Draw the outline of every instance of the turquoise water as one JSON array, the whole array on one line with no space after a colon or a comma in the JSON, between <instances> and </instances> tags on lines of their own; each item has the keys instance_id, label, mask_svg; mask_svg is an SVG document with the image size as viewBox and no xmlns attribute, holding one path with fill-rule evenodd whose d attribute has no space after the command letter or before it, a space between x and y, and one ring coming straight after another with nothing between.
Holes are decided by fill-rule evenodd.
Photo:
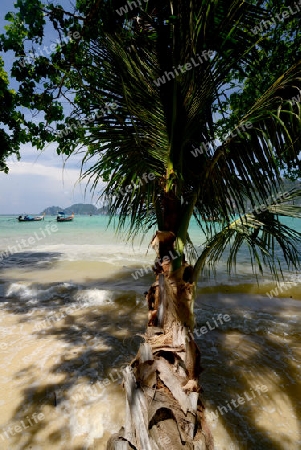
<instances>
[{"instance_id":1,"label":"turquoise water","mask_svg":"<svg viewBox=\"0 0 301 450\"><path fill-rule=\"evenodd\" d=\"M34 232L45 228L48 224L48 228L52 225L57 224L58 228L57 232L51 233L52 242L63 242L66 238L66 243L75 242L82 245L88 243L94 243L105 237L112 242L118 241L121 242L126 242L125 232L117 236L114 230L114 224L117 224L117 218L114 218L108 228L109 217L105 216L76 216L72 222L64 223L57 223L55 216L46 216L44 221L36 222L18 222L17 216L0 216L0 245L3 244L3 240L7 240L13 243L13 240L22 237L28 237ZM189 230L190 236L196 247L204 244L206 237L203 230L197 225L196 221L192 218ZM281 222L299 232L301 232L301 219L293 219L286 217L282 217ZM134 241L137 246L144 236L146 247L157 228L154 228L145 235L141 233L137 235ZM81 239L77 238L80 234Z\"/></svg>"},{"instance_id":2,"label":"turquoise water","mask_svg":"<svg viewBox=\"0 0 301 450\"><path fill-rule=\"evenodd\" d=\"M44 220L39 222L18 222L17 217L11 216L0 216L0 268L9 267L12 260L15 267L18 263L18 257L20 257L20 264L24 265L27 259L29 265L32 254L43 253L47 260L47 254L52 255L56 254L56 259L68 261L88 261L109 262L118 268L127 267L134 269L139 269L145 264L151 264L155 258L154 252L149 245L156 229L149 230L147 234L137 234L133 241L126 242L126 233L115 234L114 227L117 223L117 218L108 226L109 220L107 216L76 216L72 222L62 223L57 223L55 216L46 216ZM219 281L228 282L255 282L253 275L248 251L244 247L239 254L237 272L229 277L226 273L226 260L228 255L226 251L217 267L217 274ZM196 222L192 219L189 231L190 237L193 242L198 253L200 253L206 240L205 232L197 226ZM301 219L282 218L283 223L301 232ZM203 277L203 281L208 281L208 277ZM270 279L267 272L265 278Z\"/></svg>"}]
</instances>

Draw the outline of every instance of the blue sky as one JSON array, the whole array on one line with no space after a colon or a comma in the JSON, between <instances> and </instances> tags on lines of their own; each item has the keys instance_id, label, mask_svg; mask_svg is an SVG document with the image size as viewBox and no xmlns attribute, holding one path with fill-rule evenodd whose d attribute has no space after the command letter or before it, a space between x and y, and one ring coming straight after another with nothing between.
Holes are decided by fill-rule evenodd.
<instances>
[{"instance_id":1,"label":"blue sky","mask_svg":"<svg viewBox=\"0 0 301 450\"><path fill-rule=\"evenodd\" d=\"M45 208L52 205L56 206L67 207L74 203L96 203L96 198L92 198L92 194L88 191L85 197L85 183L79 183L81 157L75 155L71 157L64 163L63 158L57 155L55 145L50 145L42 152L37 150L29 144L21 146L21 160L17 161L15 157L8 158L9 174L7 175L0 171L0 214L6 214L39 213ZM3 28L5 23L4 17L7 12L14 9L14 0L1 0L0 7L0 33L3 33ZM7 72L12 64L13 54L0 54L4 60ZM11 87L16 89L16 85L12 80Z\"/></svg>"}]
</instances>

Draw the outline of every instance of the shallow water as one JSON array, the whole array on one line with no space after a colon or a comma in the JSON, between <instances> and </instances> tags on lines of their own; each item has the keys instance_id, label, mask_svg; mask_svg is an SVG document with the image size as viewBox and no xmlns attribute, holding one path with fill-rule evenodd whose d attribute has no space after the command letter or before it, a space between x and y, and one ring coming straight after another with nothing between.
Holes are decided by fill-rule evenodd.
<instances>
[{"instance_id":1,"label":"shallow water","mask_svg":"<svg viewBox=\"0 0 301 450\"><path fill-rule=\"evenodd\" d=\"M147 312L143 293L154 280L149 272L136 278L131 275L153 261L152 251L146 255L147 239L141 248L128 246L115 238L111 230L105 231L103 218L76 218L71 228L69 224L31 246L6 255L0 262L0 333L1 337L0 416L0 450L38 450L61 449L80 450L105 449L107 440L111 433L118 431L124 422L125 404L121 378L122 367L135 355L145 329ZM268 276L256 283L246 259L236 276L229 277L225 273L225 262L220 263L216 280L204 277L199 283L197 300L195 305L196 321L195 336L202 352L202 366L204 370L201 376L203 395L217 450L296 450L301 448L301 382L300 378L301 358L301 291L299 287L299 276L287 273L276 298L270 298L265 294L276 287ZM12 222L11 231L4 219L0 223L0 249L3 255L9 248L32 236L47 224L21 224ZM226 314L231 320L223 320ZM295 286L288 284L293 279Z\"/></svg>"}]
</instances>

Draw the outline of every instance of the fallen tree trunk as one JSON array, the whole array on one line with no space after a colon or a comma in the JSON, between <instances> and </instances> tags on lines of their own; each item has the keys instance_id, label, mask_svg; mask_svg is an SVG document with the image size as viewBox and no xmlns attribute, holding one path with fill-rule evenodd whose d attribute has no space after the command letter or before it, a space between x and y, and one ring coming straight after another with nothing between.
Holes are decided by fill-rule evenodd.
<instances>
[{"instance_id":1,"label":"fallen tree trunk","mask_svg":"<svg viewBox=\"0 0 301 450\"><path fill-rule=\"evenodd\" d=\"M195 288L194 283L183 281L183 274L188 264L183 263L181 268L176 272L170 273L171 265L166 259L162 264L161 273L157 273L157 280L151 287L146 297L150 308L148 326L144 337L146 341L141 344L136 357L124 371L124 384L126 395L126 422L124 427L116 434L111 437L107 445L107 450L124 450L128 449L143 450L176 450L180 449L203 450L213 450L213 439L205 421L204 408L200 396L199 376L201 371L200 362L200 352L194 340L193 333L193 315L192 306Z\"/></svg>"}]
</instances>

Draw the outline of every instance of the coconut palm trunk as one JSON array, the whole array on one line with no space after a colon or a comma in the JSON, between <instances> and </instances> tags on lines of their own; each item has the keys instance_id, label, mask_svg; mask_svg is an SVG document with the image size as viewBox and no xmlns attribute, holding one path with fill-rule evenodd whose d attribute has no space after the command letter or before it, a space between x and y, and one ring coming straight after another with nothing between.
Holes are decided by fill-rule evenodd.
<instances>
[{"instance_id":1,"label":"coconut palm trunk","mask_svg":"<svg viewBox=\"0 0 301 450\"><path fill-rule=\"evenodd\" d=\"M199 376L201 371L200 360L200 352L193 336L194 319L193 306L195 295L195 284L192 280L192 267L176 252L174 244L176 239L175 233L158 231L151 243L157 254L154 270L156 278L146 295L149 311L147 329L142 343L135 358L124 372L124 384L126 395L126 420L124 428L110 439L107 449L112 450L133 448L138 450L169 449L213 449L213 440L205 419L203 405L200 396ZM175 271L173 262L182 258L180 266Z\"/></svg>"}]
</instances>

